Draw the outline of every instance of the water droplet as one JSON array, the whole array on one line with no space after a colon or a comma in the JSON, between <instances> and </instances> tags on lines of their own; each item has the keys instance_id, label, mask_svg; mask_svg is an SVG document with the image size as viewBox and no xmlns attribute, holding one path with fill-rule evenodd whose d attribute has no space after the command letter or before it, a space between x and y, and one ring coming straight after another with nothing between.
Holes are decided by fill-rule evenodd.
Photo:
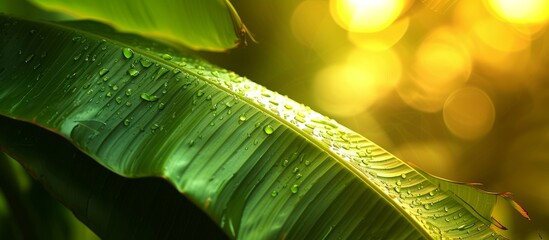
<instances>
[{"instance_id":1,"label":"water droplet","mask_svg":"<svg viewBox=\"0 0 549 240\"><path fill-rule=\"evenodd\" d=\"M122 100L123 99L119 96L117 97L115 98L117 99L115 99L118 104L120 104Z\"/></svg>"},{"instance_id":2,"label":"water droplet","mask_svg":"<svg viewBox=\"0 0 549 240\"><path fill-rule=\"evenodd\" d=\"M395 186L394 188L395 192L400 193L401 190L400 186Z\"/></svg>"},{"instance_id":3,"label":"water droplet","mask_svg":"<svg viewBox=\"0 0 549 240\"><path fill-rule=\"evenodd\" d=\"M126 104L125 105L129 107L130 106L133 104L130 102L126 102Z\"/></svg>"},{"instance_id":4,"label":"water droplet","mask_svg":"<svg viewBox=\"0 0 549 240\"><path fill-rule=\"evenodd\" d=\"M299 168L297 167L293 169L293 173L295 174L295 173L299 172Z\"/></svg>"},{"instance_id":5,"label":"water droplet","mask_svg":"<svg viewBox=\"0 0 549 240\"><path fill-rule=\"evenodd\" d=\"M159 103L158 108L159 109L161 110L165 108L165 104L163 103Z\"/></svg>"},{"instance_id":6,"label":"water droplet","mask_svg":"<svg viewBox=\"0 0 549 240\"><path fill-rule=\"evenodd\" d=\"M116 85L113 85L112 87L113 91L114 89L115 91L119 89L120 88Z\"/></svg>"},{"instance_id":7,"label":"water droplet","mask_svg":"<svg viewBox=\"0 0 549 240\"><path fill-rule=\"evenodd\" d=\"M247 119L248 119L246 115L242 114L241 116L240 114L239 120L242 122L247 121Z\"/></svg>"},{"instance_id":8,"label":"water droplet","mask_svg":"<svg viewBox=\"0 0 549 240\"><path fill-rule=\"evenodd\" d=\"M161 57L166 60L171 60L172 58L172 56L168 54L162 54L162 56Z\"/></svg>"},{"instance_id":9,"label":"water droplet","mask_svg":"<svg viewBox=\"0 0 549 240\"><path fill-rule=\"evenodd\" d=\"M308 160L307 160L303 163L307 166L311 165L310 164L310 161Z\"/></svg>"},{"instance_id":10,"label":"water droplet","mask_svg":"<svg viewBox=\"0 0 549 240\"><path fill-rule=\"evenodd\" d=\"M112 93L111 92L107 92L106 95L107 97L111 97L112 95Z\"/></svg>"},{"instance_id":11,"label":"water droplet","mask_svg":"<svg viewBox=\"0 0 549 240\"><path fill-rule=\"evenodd\" d=\"M283 168L284 167L288 166L289 162L288 159L285 159L282 164Z\"/></svg>"},{"instance_id":12,"label":"water droplet","mask_svg":"<svg viewBox=\"0 0 549 240\"><path fill-rule=\"evenodd\" d=\"M152 130L155 130L159 128L160 126L160 125L155 123L155 125L154 123L151 127Z\"/></svg>"},{"instance_id":13,"label":"water droplet","mask_svg":"<svg viewBox=\"0 0 549 240\"><path fill-rule=\"evenodd\" d=\"M452 221L448 218L445 218L446 223L447 222L448 222Z\"/></svg>"},{"instance_id":14,"label":"water droplet","mask_svg":"<svg viewBox=\"0 0 549 240\"><path fill-rule=\"evenodd\" d=\"M83 87L85 89L89 88L90 87L92 83L90 82L88 82L84 84Z\"/></svg>"},{"instance_id":15,"label":"water droplet","mask_svg":"<svg viewBox=\"0 0 549 240\"><path fill-rule=\"evenodd\" d=\"M306 122L305 118L304 118L300 116L294 116L294 119L299 122L301 123L305 123Z\"/></svg>"},{"instance_id":16,"label":"water droplet","mask_svg":"<svg viewBox=\"0 0 549 240\"><path fill-rule=\"evenodd\" d=\"M230 108L231 107L233 106L233 103L229 101L225 103L226 106Z\"/></svg>"},{"instance_id":17,"label":"water droplet","mask_svg":"<svg viewBox=\"0 0 549 240\"><path fill-rule=\"evenodd\" d=\"M126 59L130 59L133 55L133 50L129 48L123 48L122 53L123 51L123 55Z\"/></svg>"},{"instance_id":18,"label":"water droplet","mask_svg":"<svg viewBox=\"0 0 549 240\"><path fill-rule=\"evenodd\" d=\"M290 189L293 194L294 192L294 194L298 192L299 186L300 185L294 184Z\"/></svg>"},{"instance_id":19,"label":"water droplet","mask_svg":"<svg viewBox=\"0 0 549 240\"><path fill-rule=\"evenodd\" d=\"M130 120L129 119L125 119L123 123L126 127L127 126L130 124Z\"/></svg>"},{"instance_id":20,"label":"water droplet","mask_svg":"<svg viewBox=\"0 0 549 240\"><path fill-rule=\"evenodd\" d=\"M144 58L140 60L141 65L146 68L150 67L152 65L152 61L151 61L147 59Z\"/></svg>"},{"instance_id":21,"label":"water droplet","mask_svg":"<svg viewBox=\"0 0 549 240\"><path fill-rule=\"evenodd\" d=\"M198 90L197 95L199 97L203 96L204 95L204 91L202 90Z\"/></svg>"},{"instance_id":22,"label":"water droplet","mask_svg":"<svg viewBox=\"0 0 549 240\"><path fill-rule=\"evenodd\" d=\"M195 141L194 140L190 140L188 144L189 146L190 147L194 145Z\"/></svg>"},{"instance_id":23,"label":"water droplet","mask_svg":"<svg viewBox=\"0 0 549 240\"><path fill-rule=\"evenodd\" d=\"M273 197L276 197L278 195L278 191L274 190L271 192L271 196Z\"/></svg>"},{"instance_id":24,"label":"water droplet","mask_svg":"<svg viewBox=\"0 0 549 240\"><path fill-rule=\"evenodd\" d=\"M34 56L32 53L28 58L27 56L27 60L26 58L25 63L29 63L32 59Z\"/></svg>"},{"instance_id":25,"label":"water droplet","mask_svg":"<svg viewBox=\"0 0 549 240\"><path fill-rule=\"evenodd\" d=\"M91 89L87 91L87 93L88 95L93 93L93 89Z\"/></svg>"},{"instance_id":26,"label":"water droplet","mask_svg":"<svg viewBox=\"0 0 549 240\"><path fill-rule=\"evenodd\" d=\"M257 145L259 142L258 138L257 140L256 138L253 143L255 145Z\"/></svg>"},{"instance_id":27,"label":"water droplet","mask_svg":"<svg viewBox=\"0 0 549 240\"><path fill-rule=\"evenodd\" d=\"M406 177L407 177L405 173L402 173L401 176L404 180Z\"/></svg>"},{"instance_id":28,"label":"water droplet","mask_svg":"<svg viewBox=\"0 0 549 240\"><path fill-rule=\"evenodd\" d=\"M475 224L476 223L472 223L468 224L460 225L457 229L460 231L462 231L470 228L474 226Z\"/></svg>"},{"instance_id":29,"label":"water droplet","mask_svg":"<svg viewBox=\"0 0 549 240\"><path fill-rule=\"evenodd\" d=\"M401 185L401 181L399 180L397 180L396 183L396 185L400 186Z\"/></svg>"},{"instance_id":30,"label":"water droplet","mask_svg":"<svg viewBox=\"0 0 549 240\"><path fill-rule=\"evenodd\" d=\"M268 125L264 127L264 132L269 135L273 133L274 131L274 130L271 125Z\"/></svg>"},{"instance_id":31,"label":"water droplet","mask_svg":"<svg viewBox=\"0 0 549 240\"><path fill-rule=\"evenodd\" d=\"M109 69L104 68L99 71L99 75L102 76L109 72Z\"/></svg>"},{"instance_id":32,"label":"water droplet","mask_svg":"<svg viewBox=\"0 0 549 240\"><path fill-rule=\"evenodd\" d=\"M79 58L80 58L82 54L80 53L73 58L76 62Z\"/></svg>"},{"instance_id":33,"label":"water droplet","mask_svg":"<svg viewBox=\"0 0 549 240\"><path fill-rule=\"evenodd\" d=\"M146 101L153 102L158 100L159 98L159 97L152 95L149 94L144 92L145 93L141 93L140 97L144 100Z\"/></svg>"},{"instance_id":34,"label":"water droplet","mask_svg":"<svg viewBox=\"0 0 549 240\"><path fill-rule=\"evenodd\" d=\"M430 204L424 204L424 208L427 210L429 210L431 208Z\"/></svg>"},{"instance_id":35,"label":"water droplet","mask_svg":"<svg viewBox=\"0 0 549 240\"><path fill-rule=\"evenodd\" d=\"M302 176L301 172L300 174L299 172L296 176L296 179L300 179Z\"/></svg>"},{"instance_id":36,"label":"water droplet","mask_svg":"<svg viewBox=\"0 0 549 240\"><path fill-rule=\"evenodd\" d=\"M449 211L448 207L444 207L444 211L447 212Z\"/></svg>"},{"instance_id":37,"label":"water droplet","mask_svg":"<svg viewBox=\"0 0 549 240\"><path fill-rule=\"evenodd\" d=\"M435 195L435 191L430 191L429 194L430 196L434 196Z\"/></svg>"},{"instance_id":38,"label":"water droplet","mask_svg":"<svg viewBox=\"0 0 549 240\"><path fill-rule=\"evenodd\" d=\"M139 71L133 68L130 68L127 72L130 76L134 77L138 75L139 73Z\"/></svg>"},{"instance_id":39,"label":"water droplet","mask_svg":"<svg viewBox=\"0 0 549 240\"><path fill-rule=\"evenodd\" d=\"M130 96L131 96L132 92L132 89L128 89L125 91L125 95Z\"/></svg>"}]
</instances>

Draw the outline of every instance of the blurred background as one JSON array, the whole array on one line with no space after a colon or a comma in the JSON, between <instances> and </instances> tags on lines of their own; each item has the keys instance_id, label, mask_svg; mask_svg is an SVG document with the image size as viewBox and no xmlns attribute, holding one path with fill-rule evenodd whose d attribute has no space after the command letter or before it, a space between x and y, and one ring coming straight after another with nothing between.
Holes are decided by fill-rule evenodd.
<instances>
[{"instance_id":1,"label":"blurred background","mask_svg":"<svg viewBox=\"0 0 549 240\"><path fill-rule=\"evenodd\" d=\"M513 239L549 239L549 150L549 6L549 0L279 0L273 1L233 0L232 3L258 42L222 53L197 52L204 58L217 65L231 70L331 117L351 129L358 132L404 160L412 163L432 174L448 179L465 182L481 182L485 190L496 192L510 191L531 216L532 221L525 220L511 208L496 208L496 218L511 230L501 233ZM51 14L33 7L23 1L3 1L0 10L38 18L51 18ZM70 17L55 15L62 20Z\"/></svg>"},{"instance_id":2,"label":"blurred background","mask_svg":"<svg viewBox=\"0 0 549 240\"><path fill-rule=\"evenodd\" d=\"M513 239L536 239L549 238L549 157L549 34L547 28L549 17L549 1L545 0L348 0L279 0L275 1L233 0L233 4L258 41L224 53L198 53L209 61L234 71L329 116L375 142L404 160L412 163L437 176L458 181L484 183L483 189L497 192L510 191L531 216L532 221L525 220L511 208L496 208L496 216L509 230L502 233Z\"/></svg>"}]
</instances>

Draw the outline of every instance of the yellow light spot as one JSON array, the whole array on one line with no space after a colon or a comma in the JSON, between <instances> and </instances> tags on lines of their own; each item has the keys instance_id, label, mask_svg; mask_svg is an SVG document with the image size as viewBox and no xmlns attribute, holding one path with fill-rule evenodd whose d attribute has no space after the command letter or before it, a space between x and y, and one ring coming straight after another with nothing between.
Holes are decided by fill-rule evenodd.
<instances>
[{"instance_id":1,"label":"yellow light spot","mask_svg":"<svg viewBox=\"0 0 549 240\"><path fill-rule=\"evenodd\" d=\"M529 47L530 41L523 36L520 36L518 32L511 28L511 26L502 23L492 19L488 20L480 21L474 25L473 30L476 37L480 40L487 46L491 47L497 50L504 52L510 52L522 50Z\"/></svg>"},{"instance_id":2,"label":"yellow light spot","mask_svg":"<svg viewBox=\"0 0 549 240\"><path fill-rule=\"evenodd\" d=\"M334 42L334 36L341 35L341 30L333 22L330 17L329 8L327 1L315 0L307 0L302 2L295 8L290 21L292 33L300 43L306 46L315 47L321 47L325 48Z\"/></svg>"},{"instance_id":3,"label":"yellow light spot","mask_svg":"<svg viewBox=\"0 0 549 240\"><path fill-rule=\"evenodd\" d=\"M462 139L471 140L477 139L487 134L492 128L495 118L495 108L489 96L483 91L477 88L467 87L458 90L451 95L444 104L443 115L444 121L447 127L453 134Z\"/></svg>"},{"instance_id":4,"label":"yellow light spot","mask_svg":"<svg viewBox=\"0 0 549 240\"><path fill-rule=\"evenodd\" d=\"M546 22L549 18L549 1L545 0L486 0L489 6L494 12L497 16L502 18L510 22L516 23L533 24L537 24Z\"/></svg>"},{"instance_id":5,"label":"yellow light spot","mask_svg":"<svg viewBox=\"0 0 549 240\"><path fill-rule=\"evenodd\" d=\"M408 1L404 0L330 0L330 10L335 21L343 28L349 31L356 32L375 32L383 30L393 23L402 12Z\"/></svg>"},{"instance_id":6,"label":"yellow light spot","mask_svg":"<svg viewBox=\"0 0 549 240\"><path fill-rule=\"evenodd\" d=\"M354 51L350 54L346 63L344 64L330 66L320 71L317 75L313 84L313 94L319 108L331 114L344 117L357 115L366 109L379 97L387 93L396 83L400 79L402 68L399 57L393 51L377 52Z\"/></svg>"},{"instance_id":7,"label":"yellow light spot","mask_svg":"<svg viewBox=\"0 0 549 240\"><path fill-rule=\"evenodd\" d=\"M404 35L408 29L410 21L408 17L406 17L398 21L391 25L387 28L381 31L373 33L367 33L349 32L348 35L349 40L356 46L366 50L378 51L382 50L386 50L390 48L398 42Z\"/></svg>"},{"instance_id":8,"label":"yellow light spot","mask_svg":"<svg viewBox=\"0 0 549 240\"><path fill-rule=\"evenodd\" d=\"M435 112L441 110L444 102L450 93L459 88L468 80L472 69L472 61L469 52L461 41L459 36L452 32L452 30L443 28L436 30L422 42L416 54L415 61L413 67L413 76L400 83L397 90L404 102L413 107L421 111L428 112Z\"/></svg>"}]
</instances>

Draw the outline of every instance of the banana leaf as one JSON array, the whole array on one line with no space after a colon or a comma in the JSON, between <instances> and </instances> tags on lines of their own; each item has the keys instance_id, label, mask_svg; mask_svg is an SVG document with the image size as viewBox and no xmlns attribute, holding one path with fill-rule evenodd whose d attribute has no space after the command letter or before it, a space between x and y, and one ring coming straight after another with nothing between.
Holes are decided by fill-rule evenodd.
<instances>
[{"instance_id":1,"label":"banana leaf","mask_svg":"<svg viewBox=\"0 0 549 240\"><path fill-rule=\"evenodd\" d=\"M34 22L2 16L0 38L0 114L9 118L37 125L63 137L106 169L127 178L156 177L165 179L185 198L197 206L231 238L248 239L294 238L301 239L330 239L334 238L377 239L470 238L495 239L503 237L494 229L502 226L490 216L497 199L506 199L526 217L527 213L506 194L487 193L469 185L450 182L429 175L399 159L362 136L305 106L236 74L212 65L191 55L134 35L120 34L106 26L91 22L53 23ZM93 230L99 231L95 226L105 223L117 208L109 208L83 220ZM78 193L61 191L55 195L62 200L73 197ZM86 217L78 208L69 206L81 219ZM132 215L143 216L145 210L138 210ZM113 229L130 229L113 224ZM25 164L25 158L18 157L19 161Z\"/></svg>"},{"instance_id":2,"label":"banana leaf","mask_svg":"<svg viewBox=\"0 0 549 240\"><path fill-rule=\"evenodd\" d=\"M153 36L195 49L215 51L221 51L235 47L242 43L246 44L246 37L253 39L234 8L228 0L181 0L177 1L163 0L148 1L144 0L132 1L130 5L126 1L98 0L81 0L77 1L67 0L30 0L35 4L45 9L65 13L80 19L93 19L108 23L120 30L143 34L147 36Z\"/></svg>"}]
</instances>

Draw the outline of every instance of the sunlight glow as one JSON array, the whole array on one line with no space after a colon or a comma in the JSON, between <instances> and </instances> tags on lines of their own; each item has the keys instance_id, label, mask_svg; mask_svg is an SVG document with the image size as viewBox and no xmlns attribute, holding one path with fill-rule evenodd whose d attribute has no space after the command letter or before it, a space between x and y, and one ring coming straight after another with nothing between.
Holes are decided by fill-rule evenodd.
<instances>
[{"instance_id":1,"label":"sunlight glow","mask_svg":"<svg viewBox=\"0 0 549 240\"><path fill-rule=\"evenodd\" d=\"M313 84L313 93L318 107L331 114L339 116L353 116L359 114L365 110L376 100L391 90L401 77L402 67L399 57L392 51L377 52L355 51L349 55L347 60L344 64L332 65L320 71L317 75Z\"/></svg>"},{"instance_id":2,"label":"sunlight glow","mask_svg":"<svg viewBox=\"0 0 549 240\"><path fill-rule=\"evenodd\" d=\"M549 18L549 1L545 0L488 0L488 6L494 11L496 15L510 22L516 23L531 24L541 23L546 22Z\"/></svg>"},{"instance_id":3,"label":"sunlight glow","mask_svg":"<svg viewBox=\"0 0 549 240\"><path fill-rule=\"evenodd\" d=\"M368 33L348 32L348 37L351 42L356 46L363 49L368 50L377 51L386 50L390 48L396 44L405 34L407 32L410 21L408 17L406 17L398 21L384 29L378 32Z\"/></svg>"},{"instance_id":4,"label":"sunlight glow","mask_svg":"<svg viewBox=\"0 0 549 240\"><path fill-rule=\"evenodd\" d=\"M467 87L458 90L449 97L444 105L443 113L444 121L448 129L455 135L460 138L467 140L472 140L477 139L487 134L492 128L495 118L495 108L489 96L485 92L480 89L471 87Z\"/></svg>"},{"instance_id":5,"label":"sunlight glow","mask_svg":"<svg viewBox=\"0 0 549 240\"><path fill-rule=\"evenodd\" d=\"M468 50L464 44L458 40L459 36L450 29L442 28L435 31L422 42L416 53L415 60L413 66L413 75L409 78L399 84L398 92L404 102L418 110L425 112L435 112L441 110L444 102L450 93L459 88L468 80L472 69L472 59Z\"/></svg>"},{"instance_id":6,"label":"sunlight glow","mask_svg":"<svg viewBox=\"0 0 549 240\"><path fill-rule=\"evenodd\" d=\"M334 19L342 28L352 32L377 32L386 28L398 18L406 5L407 1L403 0L330 0L330 6L331 12Z\"/></svg>"}]
</instances>

